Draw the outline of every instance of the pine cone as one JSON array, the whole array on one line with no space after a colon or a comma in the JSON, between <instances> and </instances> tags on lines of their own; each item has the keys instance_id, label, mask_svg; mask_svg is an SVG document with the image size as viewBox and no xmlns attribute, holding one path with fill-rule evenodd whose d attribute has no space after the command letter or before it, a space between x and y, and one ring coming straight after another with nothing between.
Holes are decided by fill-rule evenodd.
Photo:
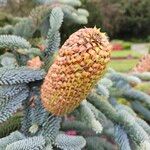
<instances>
[{"instance_id":1,"label":"pine cone","mask_svg":"<svg viewBox=\"0 0 150 150\"><path fill-rule=\"evenodd\" d=\"M139 61L135 68L133 68L133 72L150 72L150 54L145 54Z\"/></svg>"},{"instance_id":2,"label":"pine cone","mask_svg":"<svg viewBox=\"0 0 150 150\"><path fill-rule=\"evenodd\" d=\"M42 67L43 63L40 59L40 57L38 56L34 58L33 58L30 60L28 60L27 65L30 69L31 68L38 69Z\"/></svg>"},{"instance_id":3,"label":"pine cone","mask_svg":"<svg viewBox=\"0 0 150 150\"><path fill-rule=\"evenodd\" d=\"M41 98L44 106L47 110L56 115L63 115L72 112L75 108L79 106L80 102L85 99L87 95L97 82L103 74L107 64L110 59L110 53L111 47L108 41L108 39L105 33L101 33L99 29L94 28L84 28L86 29L81 29L70 36L68 40L64 44L60 50L56 59L50 68L41 89Z\"/></svg>"}]
</instances>

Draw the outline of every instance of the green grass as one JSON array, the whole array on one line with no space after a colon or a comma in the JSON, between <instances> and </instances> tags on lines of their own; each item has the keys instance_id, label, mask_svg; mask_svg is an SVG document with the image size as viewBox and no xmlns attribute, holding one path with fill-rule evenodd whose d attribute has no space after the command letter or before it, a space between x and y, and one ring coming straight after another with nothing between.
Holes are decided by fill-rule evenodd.
<instances>
[{"instance_id":1,"label":"green grass","mask_svg":"<svg viewBox=\"0 0 150 150\"><path fill-rule=\"evenodd\" d=\"M140 58L141 56L141 54L132 50L123 50L121 51L113 51L111 55L113 57L126 57L130 55L133 57Z\"/></svg>"},{"instance_id":2,"label":"green grass","mask_svg":"<svg viewBox=\"0 0 150 150\"><path fill-rule=\"evenodd\" d=\"M128 71L132 70L133 67L137 64L138 60L139 59L135 59L127 60L129 59L126 59L122 60L111 60L109 64L109 68L110 67L116 70L116 71L123 72L130 72Z\"/></svg>"}]
</instances>

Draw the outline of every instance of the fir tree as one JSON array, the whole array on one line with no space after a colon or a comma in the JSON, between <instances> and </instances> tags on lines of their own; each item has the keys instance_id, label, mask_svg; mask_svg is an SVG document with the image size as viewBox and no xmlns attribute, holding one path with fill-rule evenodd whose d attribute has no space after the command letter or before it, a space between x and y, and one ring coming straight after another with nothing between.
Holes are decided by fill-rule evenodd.
<instances>
[{"instance_id":1,"label":"fir tree","mask_svg":"<svg viewBox=\"0 0 150 150\"><path fill-rule=\"evenodd\" d=\"M79 39L77 41L67 40L68 44L64 44L60 50L58 50L60 45L60 35L59 30L65 16L64 8L56 7L51 11L51 14L49 20L49 28L45 44L45 48L44 51L40 51L40 49L32 47L30 43L27 40L16 35L0 35L0 49L4 49L6 53L1 56L0 61L1 66L0 71L0 129L0 133L4 134L0 141L0 150L47 150L57 149L68 150L77 150L86 149L93 150L106 149L110 150L119 148L121 150L150 150L150 127L146 121L149 121L150 105L150 96L145 93L134 89L133 85L138 85L141 81L137 75L127 75L119 73L111 69L105 71L106 64L109 60L110 56L109 48L109 43L105 35L95 28L93 29L83 29L78 32L70 37L76 37L77 33ZM47 82L49 86L43 86L43 82L53 77L58 80L58 74L54 76L53 72L47 70L51 69L52 65L55 67L57 63L61 66L65 62L62 56L68 55L67 63L71 61L78 62L76 66L72 65L72 69L76 69L80 72L76 75L72 74L66 77L71 80L71 85L79 77L83 75L84 77L83 81L87 81L91 77L91 80L75 89L81 93L77 99L72 99L68 103L69 107L71 103L73 109L70 110L65 102L68 97L69 91L75 92L67 88L63 90L59 94L65 95L66 99L61 101L55 105L55 101L51 101L56 97L48 97L55 93L57 97L57 88L55 89L49 87L51 84ZM86 63L81 63L81 60L83 56L88 60L88 65L93 64L88 73ZM128 105L119 104L118 99L120 97L126 99L132 106ZM94 43L91 44L88 36L89 34L97 36L92 36L96 42L98 48L92 47ZM72 58L74 53L72 44L80 51L77 58ZM80 5L79 1L73 1L69 0L67 5ZM42 96L42 90L49 90L53 90L50 95L46 93ZM53 1L36 1L40 4L47 3L53 3ZM74 130L74 136L69 135L68 131ZM40 68L35 68L36 64L42 62ZM68 65L65 63L64 71L68 71L67 69ZM104 70L106 75L100 80L100 76L102 76ZM89 55L87 53L86 48L92 48L92 51L88 51ZM71 43L71 49L67 49L69 44ZM37 55L40 59L33 60ZM59 0L62 4L67 1ZM86 12L79 10L80 14ZM46 103L47 98L50 98L48 103ZM89 87L89 93L85 90ZM60 57L56 54L61 52ZM92 62L91 57L96 59ZM93 77L92 79L90 72L92 72ZM32 62L32 67L28 62ZM85 70L81 70L82 65ZM98 70L102 71L94 74ZM86 94L83 98L81 94ZM81 31L90 31L87 33ZM71 97L75 98L76 94ZM91 83L88 86L86 83ZM78 43L77 46L74 41ZM138 114L142 117L140 119ZM102 38L96 38L100 36ZM15 115L16 117L12 120ZM101 39L103 39L100 44ZM70 86L75 86L75 84Z\"/></svg>"}]
</instances>

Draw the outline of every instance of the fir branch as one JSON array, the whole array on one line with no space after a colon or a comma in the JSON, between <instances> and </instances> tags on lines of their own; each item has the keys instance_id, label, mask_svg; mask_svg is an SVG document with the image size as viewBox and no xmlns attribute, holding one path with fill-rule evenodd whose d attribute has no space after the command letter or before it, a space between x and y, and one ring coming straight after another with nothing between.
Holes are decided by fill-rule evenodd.
<instances>
[{"instance_id":1,"label":"fir branch","mask_svg":"<svg viewBox=\"0 0 150 150\"><path fill-rule=\"evenodd\" d=\"M117 83L117 81L124 81L125 84L129 83L128 82L127 77L126 79L126 75L125 77L122 73L115 72L114 70L111 72L106 74L106 77L112 81L113 83Z\"/></svg>"},{"instance_id":2,"label":"fir branch","mask_svg":"<svg viewBox=\"0 0 150 150\"><path fill-rule=\"evenodd\" d=\"M116 104L115 107L118 111L121 110L125 110L126 111L136 118L137 116L137 115L133 110L132 108L126 105L120 104Z\"/></svg>"},{"instance_id":3,"label":"fir branch","mask_svg":"<svg viewBox=\"0 0 150 150\"><path fill-rule=\"evenodd\" d=\"M116 72L111 72L113 73L108 73L107 76L111 79L116 82L120 80L123 80L127 83L131 85L135 85L134 86L140 83L141 83L141 79L139 77L132 75L127 75L122 73Z\"/></svg>"},{"instance_id":4,"label":"fir branch","mask_svg":"<svg viewBox=\"0 0 150 150\"><path fill-rule=\"evenodd\" d=\"M117 150L117 147L112 144L106 140L102 138L98 137L88 137L84 138L86 139L86 144L87 142L86 146L87 150Z\"/></svg>"},{"instance_id":5,"label":"fir branch","mask_svg":"<svg viewBox=\"0 0 150 150\"><path fill-rule=\"evenodd\" d=\"M35 107L31 108L31 112L30 116L32 119L32 124L36 124L40 126L43 124L48 117L49 113L45 110L41 102L40 95L35 94L34 99L34 106Z\"/></svg>"},{"instance_id":6,"label":"fir branch","mask_svg":"<svg viewBox=\"0 0 150 150\"><path fill-rule=\"evenodd\" d=\"M149 150L150 149L150 145L149 141L144 141L143 143L139 145L135 145L135 147L134 148L138 150Z\"/></svg>"},{"instance_id":7,"label":"fir branch","mask_svg":"<svg viewBox=\"0 0 150 150\"><path fill-rule=\"evenodd\" d=\"M111 95L122 97L128 100L135 100L142 101L148 104L149 107L150 104L150 99L148 95L140 91L139 91L132 89L131 85L135 86L136 85L141 82L139 79L139 78L133 76L129 76L119 73L114 73L106 75L113 81L113 86L110 91ZM116 95L116 93L118 94L119 92L119 95ZM113 91L114 90L116 91Z\"/></svg>"},{"instance_id":8,"label":"fir branch","mask_svg":"<svg viewBox=\"0 0 150 150\"><path fill-rule=\"evenodd\" d=\"M3 98L0 98L0 110L4 108L9 102L10 101Z\"/></svg>"},{"instance_id":9,"label":"fir branch","mask_svg":"<svg viewBox=\"0 0 150 150\"><path fill-rule=\"evenodd\" d=\"M109 137L113 138L114 126L112 122L106 118L106 116L101 112L93 105L91 103L87 102L88 106L94 114L97 120L102 124L103 130L101 134L103 134L109 136Z\"/></svg>"},{"instance_id":10,"label":"fir branch","mask_svg":"<svg viewBox=\"0 0 150 150\"><path fill-rule=\"evenodd\" d=\"M88 17L89 16L89 12L85 9L80 8L77 10L79 15L80 15Z\"/></svg>"},{"instance_id":11,"label":"fir branch","mask_svg":"<svg viewBox=\"0 0 150 150\"><path fill-rule=\"evenodd\" d=\"M62 8L56 7L52 10L50 17L50 22L49 20L50 24L50 28L56 31L57 30L59 30L61 26L63 21L64 15L61 9Z\"/></svg>"},{"instance_id":12,"label":"fir branch","mask_svg":"<svg viewBox=\"0 0 150 150\"><path fill-rule=\"evenodd\" d=\"M36 30L37 28L37 26L34 26L33 21L30 17L25 18L27 17L24 18L14 26L13 30L13 34L19 36L23 37L24 38L31 38Z\"/></svg>"},{"instance_id":13,"label":"fir branch","mask_svg":"<svg viewBox=\"0 0 150 150\"><path fill-rule=\"evenodd\" d=\"M79 109L80 114L79 119L81 119L81 121L83 121L88 125L86 126L90 126L88 127L93 129L91 130L93 130L97 133L101 133L103 129L103 128L100 122L96 119L94 114L88 106L86 100L84 100L80 105L78 109Z\"/></svg>"},{"instance_id":14,"label":"fir branch","mask_svg":"<svg viewBox=\"0 0 150 150\"><path fill-rule=\"evenodd\" d=\"M45 74L44 70L41 70L31 69L27 67L15 67L17 68L11 67L13 68L7 67L4 67L0 68L0 85L10 85L14 84L27 83L32 82L37 80L41 80L43 79Z\"/></svg>"},{"instance_id":15,"label":"fir branch","mask_svg":"<svg viewBox=\"0 0 150 150\"><path fill-rule=\"evenodd\" d=\"M141 102L146 103L148 108L150 108L150 96L143 92L133 89L130 88L130 89L123 90L125 91L121 94L124 94L121 96L128 100L138 101Z\"/></svg>"},{"instance_id":16,"label":"fir branch","mask_svg":"<svg viewBox=\"0 0 150 150\"><path fill-rule=\"evenodd\" d=\"M105 86L98 84L96 90L97 94L98 94L102 96L104 96L108 98L109 96L109 92L107 88Z\"/></svg>"},{"instance_id":17,"label":"fir branch","mask_svg":"<svg viewBox=\"0 0 150 150\"><path fill-rule=\"evenodd\" d=\"M134 117L136 121L145 131L146 132L150 135L150 127L145 121L138 117L136 113L129 107L125 105L118 104L117 106L116 104L116 108L118 111L123 110L124 110L129 113Z\"/></svg>"},{"instance_id":18,"label":"fir branch","mask_svg":"<svg viewBox=\"0 0 150 150\"><path fill-rule=\"evenodd\" d=\"M120 110L117 112L112 108L108 102L101 99L100 96L99 96L93 92L88 96L88 100L97 108L103 113L111 120L116 123L119 124L124 127L125 130L131 139L138 144L144 144L142 143L149 140L149 138L147 134L141 126L136 122L135 118L128 113L124 110Z\"/></svg>"},{"instance_id":19,"label":"fir branch","mask_svg":"<svg viewBox=\"0 0 150 150\"><path fill-rule=\"evenodd\" d=\"M41 56L39 57L43 58L42 51L41 53L40 49L36 48L32 48L28 49L18 49L15 51L22 55L30 55L28 56L32 58L34 56Z\"/></svg>"},{"instance_id":20,"label":"fir branch","mask_svg":"<svg viewBox=\"0 0 150 150\"><path fill-rule=\"evenodd\" d=\"M16 85L13 85L9 86L11 85L7 86L9 85L0 86L0 98L6 99L7 100L12 99L15 95L19 93L20 91L28 89L26 88L28 87L24 84L20 84Z\"/></svg>"},{"instance_id":21,"label":"fir branch","mask_svg":"<svg viewBox=\"0 0 150 150\"><path fill-rule=\"evenodd\" d=\"M133 75L138 77L139 78L144 81L150 81L150 72L145 72L141 73L133 73Z\"/></svg>"},{"instance_id":22,"label":"fir branch","mask_svg":"<svg viewBox=\"0 0 150 150\"><path fill-rule=\"evenodd\" d=\"M41 128L42 128L42 129L40 133L40 135L44 136L47 141L54 142L55 139L59 132L60 126L61 121L62 121L61 117L57 117L52 115L48 117L45 121L45 124L44 122Z\"/></svg>"},{"instance_id":23,"label":"fir branch","mask_svg":"<svg viewBox=\"0 0 150 150\"><path fill-rule=\"evenodd\" d=\"M145 120L150 121L150 111L146 108L139 102L137 101L133 101L131 104L133 109L144 117Z\"/></svg>"},{"instance_id":24,"label":"fir branch","mask_svg":"<svg viewBox=\"0 0 150 150\"><path fill-rule=\"evenodd\" d=\"M113 79L111 80L118 82L116 81L123 80L127 83L131 85L136 85L142 82L141 81L138 77L135 77L137 76L123 74L123 73L114 72L110 74L108 74L108 75L110 79Z\"/></svg>"},{"instance_id":25,"label":"fir branch","mask_svg":"<svg viewBox=\"0 0 150 150\"><path fill-rule=\"evenodd\" d=\"M19 140L21 140L25 138L20 132L16 131L10 134L10 135L0 139L0 150L6 150L6 147L7 145Z\"/></svg>"},{"instance_id":26,"label":"fir branch","mask_svg":"<svg viewBox=\"0 0 150 150\"><path fill-rule=\"evenodd\" d=\"M63 134L59 134L56 138L55 143L55 145L59 148L63 150L72 150L70 149L77 150L81 150L86 144L86 143L85 139L81 136L71 136Z\"/></svg>"},{"instance_id":27,"label":"fir branch","mask_svg":"<svg viewBox=\"0 0 150 150\"><path fill-rule=\"evenodd\" d=\"M118 125L115 126L115 130L114 134L115 140L119 146L119 149L122 150L131 150L129 140L127 135L123 129Z\"/></svg>"},{"instance_id":28,"label":"fir branch","mask_svg":"<svg viewBox=\"0 0 150 150\"><path fill-rule=\"evenodd\" d=\"M63 17L64 15L61 9L62 8L57 7L53 9L51 13L49 23L50 21L50 28L48 32L46 43L46 48L44 52L46 58L45 63L46 64L47 64L45 68L47 71L48 69L51 64L53 60L53 56L56 51L58 51L60 44L60 35L59 30L61 26L63 21Z\"/></svg>"},{"instance_id":29,"label":"fir branch","mask_svg":"<svg viewBox=\"0 0 150 150\"><path fill-rule=\"evenodd\" d=\"M99 81L98 82L97 84L105 86L107 89L111 87L113 84L111 80L105 77L103 78Z\"/></svg>"},{"instance_id":30,"label":"fir branch","mask_svg":"<svg viewBox=\"0 0 150 150\"><path fill-rule=\"evenodd\" d=\"M97 120L101 123L103 127L106 127L106 125L108 121L108 120L103 113L99 111L96 107L87 101L87 104L88 106L94 114ZM109 123L109 125L110 125L110 124Z\"/></svg>"},{"instance_id":31,"label":"fir branch","mask_svg":"<svg viewBox=\"0 0 150 150\"><path fill-rule=\"evenodd\" d=\"M24 90L22 91L15 97L5 106L7 107L3 107L0 111L0 123L4 122L5 121L10 117L14 114L12 113L15 113L20 107L21 109L22 103L28 96L29 95L29 91L28 90Z\"/></svg>"},{"instance_id":32,"label":"fir branch","mask_svg":"<svg viewBox=\"0 0 150 150\"><path fill-rule=\"evenodd\" d=\"M122 124L124 128L128 134L129 136L132 140L133 141L138 145L142 145L145 141L149 141L149 137L148 135L141 126L137 123L135 118L130 114L127 111L123 110L119 110L118 122L119 120L121 125Z\"/></svg>"},{"instance_id":33,"label":"fir branch","mask_svg":"<svg viewBox=\"0 0 150 150\"><path fill-rule=\"evenodd\" d=\"M91 129L84 123L80 121L63 121L61 128L61 130L65 131L72 130L76 130L80 132L87 131Z\"/></svg>"},{"instance_id":34,"label":"fir branch","mask_svg":"<svg viewBox=\"0 0 150 150\"><path fill-rule=\"evenodd\" d=\"M149 124L145 122L145 121L140 118L137 117L136 121L145 131L146 132L149 134L150 137L150 128Z\"/></svg>"},{"instance_id":35,"label":"fir branch","mask_svg":"<svg viewBox=\"0 0 150 150\"><path fill-rule=\"evenodd\" d=\"M47 146L43 149L46 150L53 150L52 144L48 143L50 144L46 145Z\"/></svg>"},{"instance_id":36,"label":"fir branch","mask_svg":"<svg viewBox=\"0 0 150 150\"><path fill-rule=\"evenodd\" d=\"M87 22L87 14L86 10L84 11L79 10L79 11L72 7L75 6L71 4L79 4L79 1L77 0L76 1L72 0L68 2L68 0L64 2L57 1L57 4L54 0L52 3L50 3L36 7L37 8L33 9L28 17L25 17L19 20L19 22L14 26L9 26L6 28L0 28L0 33L5 34L3 33L8 34L8 33L20 36L25 38L29 38L33 36L33 35L38 28L39 30L41 26L49 17L49 15L53 8L58 7L62 8L63 12L65 13L65 17L71 20L72 22L82 24L86 24ZM47 27L46 29L45 28L46 32L48 31Z\"/></svg>"},{"instance_id":37,"label":"fir branch","mask_svg":"<svg viewBox=\"0 0 150 150\"><path fill-rule=\"evenodd\" d=\"M115 119L114 120L118 119L116 118L117 114L117 111L108 103L106 99L98 95L94 92L93 92L89 94L87 98L88 101L92 104L99 110L107 117L110 119L111 118Z\"/></svg>"},{"instance_id":38,"label":"fir branch","mask_svg":"<svg viewBox=\"0 0 150 150\"><path fill-rule=\"evenodd\" d=\"M78 0L60 0L56 2L57 1L52 0L52 2L47 3L44 5L39 6L32 10L29 16L21 19L19 21L15 26L9 26L6 28L0 28L0 33L5 34L13 34L18 35L25 38L29 38L33 36L33 35L37 29L40 29L40 27L49 17L49 15L53 8L58 7L62 8L62 9L65 14L65 18L68 18L72 22L80 24L85 24L87 23L87 19L88 13L86 10L77 10L73 7L80 4L80 1ZM46 31L47 33L47 29L45 29Z\"/></svg>"},{"instance_id":39,"label":"fir branch","mask_svg":"<svg viewBox=\"0 0 150 150\"><path fill-rule=\"evenodd\" d=\"M23 103L24 111L24 118L23 116L21 131L27 136L32 135L30 134L35 134L39 129L39 127L41 127L45 121L46 119L47 121L48 114L43 107L41 103L41 101L39 97L40 97L40 93L39 88L36 84L36 86L33 86L30 90L30 95L28 99L29 100L27 100ZM31 105L32 103L34 106L34 107Z\"/></svg>"},{"instance_id":40,"label":"fir branch","mask_svg":"<svg viewBox=\"0 0 150 150\"><path fill-rule=\"evenodd\" d=\"M14 26L12 25L7 25L3 27L0 28L0 34L4 34L2 35L6 34L6 35L10 34L17 35L22 37L27 38L31 37L35 31L33 29L32 24L32 20L26 17L22 18L17 18L19 17L14 18L13 16L13 20L15 21L15 25Z\"/></svg>"},{"instance_id":41,"label":"fir branch","mask_svg":"<svg viewBox=\"0 0 150 150\"><path fill-rule=\"evenodd\" d=\"M87 16L84 14L81 15L80 12L79 12L75 9L72 7L68 5L64 5L62 8L63 11L65 15L65 18L71 21L72 22L80 24L87 24L88 22Z\"/></svg>"},{"instance_id":42,"label":"fir branch","mask_svg":"<svg viewBox=\"0 0 150 150\"><path fill-rule=\"evenodd\" d=\"M136 85L141 83L142 82L141 79L135 76L128 75L124 75L124 76L131 85Z\"/></svg>"},{"instance_id":43,"label":"fir branch","mask_svg":"<svg viewBox=\"0 0 150 150\"><path fill-rule=\"evenodd\" d=\"M24 104L22 104L24 109L23 110L23 117L21 123L21 132L26 136L30 135L29 134L29 129L31 126L32 121L31 114L31 109L29 103L29 101L32 95L31 94L30 92L29 98L25 101L22 103Z\"/></svg>"},{"instance_id":44,"label":"fir branch","mask_svg":"<svg viewBox=\"0 0 150 150\"><path fill-rule=\"evenodd\" d=\"M23 48L29 49L31 47L30 43L23 38L18 36L12 35L0 35L0 48L14 49Z\"/></svg>"},{"instance_id":45,"label":"fir branch","mask_svg":"<svg viewBox=\"0 0 150 150\"><path fill-rule=\"evenodd\" d=\"M14 54L6 52L4 54L0 56L0 63L3 67L10 66L8 67L13 67L18 66L18 64Z\"/></svg>"},{"instance_id":46,"label":"fir branch","mask_svg":"<svg viewBox=\"0 0 150 150\"><path fill-rule=\"evenodd\" d=\"M5 25L4 27L0 27L0 35L3 35L1 34L5 35L8 34L6 35L11 34L12 34L14 29L15 28L11 25Z\"/></svg>"},{"instance_id":47,"label":"fir branch","mask_svg":"<svg viewBox=\"0 0 150 150\"><path fill-rule=\"evenodd\" d=\"M47 47L44 52L45 52L46 57L50 56L48 55L53 55L54 52L58 50L60 43L60 35L59 31L55 31L51 29L50 28L48 33L47 40Z\"/></svg>"},{"instance_id":48,"label":"fir branch","mask_svg":"<svg viewBox=\"0 0 150 150\"><path fill-rule=\"evenodd\" d=\"M44 138L41 136L35 136L33 137L17 141L12 143L8 145L7 144L6 150L43 150L45 146L46 143Z\"/></svg>"},{"instance_id":49,"label":"fir branch","mask_svg":"<svg viewBox=\"0 0 150 150\"><path fill-rule=\"evenodd\" d=\"M40 5L42 6L35 7L30 13L28 17L28 19L30 19L31 20L32 28L33 31L37 31L36 30L42 23L45 19L49 17L49 15L52 10L54 6L50 5Z\"/></svg>"},{"instance_id":50,"label":"fir branch","mask_svg":"<svg viewBox=\"0 0 150 150\"><path fill-rule=\"evenodd\" d=\"M49 23L50 21L50 28L48 32L47 39L46 44L47 42L47 47L44 52L46 57L49 59L49 57L52 57L54 52L58 50L60 43L60 35L59 30L62 24L63 20L63 13L61 9L62 8L57 7L53 9L51 13Z\"/></svg>"}]
</instances>

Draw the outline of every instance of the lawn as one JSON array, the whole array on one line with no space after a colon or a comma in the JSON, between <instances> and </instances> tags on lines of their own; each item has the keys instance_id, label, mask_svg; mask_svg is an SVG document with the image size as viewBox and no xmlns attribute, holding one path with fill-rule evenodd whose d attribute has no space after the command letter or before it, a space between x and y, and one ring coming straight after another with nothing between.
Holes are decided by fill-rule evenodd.
<instances>
[{"instance_id":1,"label":"lawn","mask_svg":"<svg viewBox=\"0 0 150 150\"><path fill-rule=\"evenodd\" d=\"M137 64L138 60L139 59L126 59L120 60L122 59L118 60L111 60L109 64L109 68L110 67L114 69L117 71L122 72L130 72L128 71L132 70L133 67Z\"/></svg>"},{"instance_id":2,"label":"lawn","mask_svg":"<svg viewBox=\"0 0 150 150\"><path fill-rule=\"evenodd\" d=\"M116 58L121 57L126 57L130 56L138 58L141 57L141 54L132 50L123 50L121 51L113 51L111 55L113 58L118 57Z\"/></svg>"},{"instance_id":3,"label":"lawn","mask_svg":"<svg viewBox=\"0 0 150 150\"><path fill-rule=\"evenodd\" d=\"M135 51L131 50L123 50L121 51L112 51L111 58L112 56L111 63L110 61L109 67L111 67L117 71L122 72L129 72L137 63L139 59L142 55L139 53ZM133 58L135 59L132 59Z\"/></svg>"}]
</instances>

